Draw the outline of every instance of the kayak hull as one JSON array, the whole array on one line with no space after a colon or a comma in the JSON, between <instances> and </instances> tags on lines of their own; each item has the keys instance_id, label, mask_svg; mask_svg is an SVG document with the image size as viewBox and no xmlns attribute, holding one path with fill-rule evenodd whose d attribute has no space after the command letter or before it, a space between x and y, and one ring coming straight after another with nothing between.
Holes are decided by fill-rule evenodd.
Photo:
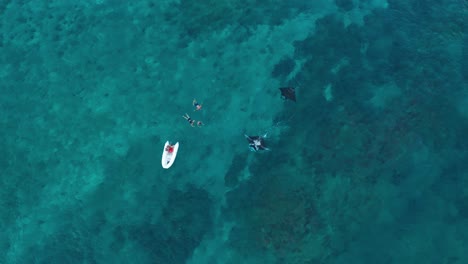
<instances>
[{"instance_id":1,"label":"kayak hull","mask_svg":"<svg viewBox=\"0 0 468 264\"><path fill-rule=\"evenodd\" d=\"M177 152L179 147L179 143L177 142L174 146L173 152L171 153L170 154L167 150L166 152L166 147L170 144L169 141L167 141L164 146L161 163L163 168L165 169L169 169L173 164L177 155Z\"/></svg>"}]
</instances>

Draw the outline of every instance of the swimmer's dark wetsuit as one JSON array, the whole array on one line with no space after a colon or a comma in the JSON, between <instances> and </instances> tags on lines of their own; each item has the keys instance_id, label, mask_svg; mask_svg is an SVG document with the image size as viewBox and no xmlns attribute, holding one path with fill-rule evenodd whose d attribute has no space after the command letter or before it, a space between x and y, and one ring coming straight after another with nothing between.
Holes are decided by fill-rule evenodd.
<instances>
[{"instance_id":1,"label":"swimmer's dark wetsuit","mask_svg":"<svg viewBox=\"0 0 468 264\"><path fill-rule=\"evenodd\" d=\"M193 119L189 117L188 119L187 117L187 121L192 125L194 124L195 120L193 120Z\"/></svg>"}]
</instances>

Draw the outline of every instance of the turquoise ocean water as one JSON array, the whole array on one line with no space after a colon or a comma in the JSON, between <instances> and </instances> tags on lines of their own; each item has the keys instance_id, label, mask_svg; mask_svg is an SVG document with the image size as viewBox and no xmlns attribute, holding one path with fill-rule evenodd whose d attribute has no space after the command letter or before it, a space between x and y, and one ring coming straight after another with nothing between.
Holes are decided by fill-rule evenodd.
<instances>
[{"instance_id":1,"label":"turquoise ocean water","mask_svg":"<svg viewBox=\"0 0 468 264\"><path fill-rule=\"evenodd\" d=\"M188 264L350 264L404 264L409 263L468 264L468 2L464 0L199 0L149 0L141 1L97 0L0 0L0 263L13 264L123 263ZM160 161L165 141L180 142L178 157L171 169L163 170ZM259 135L267 133L268 152L250 152L244 134ZM297 102L281 100L278 87L296 87ZM206 126L193 128L181 117L186 113ZM193 98L203 104L202 111L193 111Z\"/></svg>"}]
</instances>

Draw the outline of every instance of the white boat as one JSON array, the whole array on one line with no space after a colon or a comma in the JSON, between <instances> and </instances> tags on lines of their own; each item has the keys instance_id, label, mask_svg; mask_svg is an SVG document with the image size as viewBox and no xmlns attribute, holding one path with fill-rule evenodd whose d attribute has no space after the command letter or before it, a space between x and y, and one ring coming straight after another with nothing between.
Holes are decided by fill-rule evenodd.
<instances>
[{"instance_id":1,"label":"white boat","mask_svg":"<svg viewBox=\"0 0 468 264\"><path fill-rule=\"evenodd\" d=\"M175 145L171 145L173 146L173 149L171 153L168 149L168 146L170 146L170 145L169 141L167 141L164 146L161 163L163 168L166 169L170 168L173 164L175 160L177 153L179 145L178 141Z\"/></svg>"}]
</instances>

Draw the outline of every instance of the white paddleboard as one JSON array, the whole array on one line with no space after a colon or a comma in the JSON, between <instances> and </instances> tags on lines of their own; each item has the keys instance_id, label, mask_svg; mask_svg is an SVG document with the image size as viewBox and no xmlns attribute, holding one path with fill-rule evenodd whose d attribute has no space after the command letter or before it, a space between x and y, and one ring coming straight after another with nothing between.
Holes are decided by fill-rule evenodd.
<instances>
[{"instance_id":1,"label":"white paddleboard","mask_svg":"<svg viewBox=\"0 0 468 264\"><path fill-rule=\"evenodd\" d=\"M175 160L177 153L179 145L178 141L174 146L173 152L171 153L170 153L167 151L166 150L167 146L170 146L169 141L167 141L164 146L161 163L163 168L166 169L170 168L173 164Z\"/></svg>"}]
</instances>

